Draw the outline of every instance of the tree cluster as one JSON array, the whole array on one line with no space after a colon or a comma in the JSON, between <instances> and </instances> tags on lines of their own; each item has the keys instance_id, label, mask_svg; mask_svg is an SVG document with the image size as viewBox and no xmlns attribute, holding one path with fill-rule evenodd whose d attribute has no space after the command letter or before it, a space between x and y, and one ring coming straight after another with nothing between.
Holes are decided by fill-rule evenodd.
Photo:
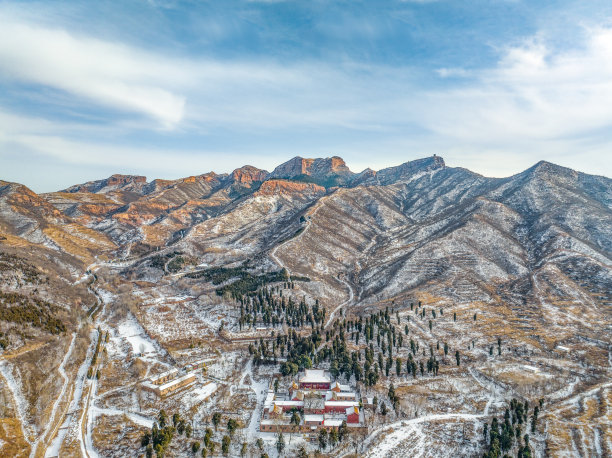
<instances>
[{"instance_id":1,"label":"tree cluster","mask_svg":"<svg viewBox=\"0 0 612 458\"><path fill-rule=\"evenodd\" d=\"M311 306L307 304L304 296L298 304L291 297L287 298L282 296L282 289L277 286L260 288L255 295L249 296L244 295L239 298L240 310L239 327L254 327L259 323L270 326L280 326L285 325L295 328L300 328L309 324L312 328L323 323L325 316L325 309L319 305L318 300ZM288 282L283 285L288 287Z\"/></svg>"},{"instance_id":2,"label":"tree cluster","mask_svg":"<svg viewBox=\"0 0 612 458\"><path fill-rule=\"evenodd\" d=\"M26 295L14 292L4 292L0 291L0 321L12 322L23 325L28 324L41 329L52 334L59 334L66 331L66 325L55 315L60 311L59 307L39 298Z\"/></svg>"},{"instance_id":3,"label":"tree cluster","mask_svg":"<svg viewBox=\"0 0 612 458\"><path fill-rule=\"evenodd\" d=\"M145 448L145 454L147 458L151 458L154 452L158 458L163 457L167 448L177 433L182 436L184 435L187 439L191 437L192 431L191 425L181 418L181 414L175 413L171 418L172 422L170 425L170 419L163 408L158 415L157 421L153 425L150 432L146 432L141 439L141 446ZM199 442L192 443L192 451L197 452L200 446Z\"/></svg>"},{"instance_id":4,"label":"tree cluster","mask_svg":"<svg viewBox=\"0 0 612 458\"><path fill-rule=\"evenodd\" d=\"M37 267L29 263L23 258L12 254L0 252L0 274L5 279L17 281L18 283L25 284L39 285L40 284L49 283L49 278L43 274L41 272Z\"/></svg>"},{"instance_id":5,"label":"tree cluster","mask_svg":"<svg viewBox=\"0 0 612 458\"><path fill-rule=\"evenodd\" d=\"M491 426L485 423L483 432L485 441L487 446L484 454L484 458L496 458L514 452L518 458L530 458L532 453L529 443L529 435L522 432L528 428L528 417L529 405L527 401L523 403L516 399L512 399L508 408L505 409L503 421L494 416L491 422ZM534 406L531 421L531 429L532 433L536 433L536 424L538 415L543 403L543 399L540 399L539 403Z\"/></svg>"},{"instance_id":6,"label":"tree cluster","mask_svg":"<svg viewBox=\"0 0 612 458\"><path fill-rule=\"evenodd\" d=\"M311 281L308 277L289 276L287 270L283 269L279 271L263 273L259 275L249 272L248 266L244 263L242 266L229 268L223 267L214 267L190 273L185 275L187 278L200 279L210 282L216 286L234 279L234 281L216 289L217 295L222 296L228 295L235 300L240 300L246 295L253 295L260 289L271 283L277 283L299 281Z\"/></svg>"}]
</instances>

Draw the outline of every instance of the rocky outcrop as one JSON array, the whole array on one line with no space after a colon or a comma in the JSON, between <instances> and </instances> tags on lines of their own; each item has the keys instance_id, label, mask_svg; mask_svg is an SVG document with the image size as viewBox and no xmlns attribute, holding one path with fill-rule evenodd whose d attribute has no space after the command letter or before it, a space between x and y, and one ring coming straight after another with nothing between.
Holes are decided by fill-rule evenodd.
<instances>
[{"instance_id":1,"label":"rocky outcrop","mask_svg":"<svg viewBox=\"0 0 612 458\"><path fill-rule=\"evenodd\" d=\"M261 182L265 181L269 174L266 170L259 169L252 166L248 165L234 170L231 174L229 178L231 182L236 183L246 184L250 184L254 182Z\"/></svg>"},{"instance_id":2,"label":"rocky outcrop","mask_svg":"<svg viewBox=\"0 0 612 458\"><path fill-rule=\"evenodd\" d=\"M264 182L255 195L291 194L300 194L312 196L317 195L324 195L327 190L323 187L313 183L307 183L283 180L275 179Z\"/></svg>"},{"instance_id":3,"label":"rocky outcrop","mask_svg":"<svg viewBox=\"0 0 612 458\"><path fill-rule=\"evenodd\" d=\"M339 186L350 184L351 179L355 174L348 168L342 158L335 156L328 158L304 158L297 156L275 168L271 174L271 178L276 178L295 179L313 182L326 187Z\"/></svg>"},{"instance_id":4,"label":"rocky outcrop","mask_svg":"<svg viewBox=\"0 0 612 458\"><path fill-rule=\"evenodd\" d=\"M100 180L91 181L83 184L74 185L63 191L66 192L90 192L94 193L103 192L120 189L141 192L147 183L145 176L128 175L114 174L108 178Z\"/></svg>"}]
</instances>

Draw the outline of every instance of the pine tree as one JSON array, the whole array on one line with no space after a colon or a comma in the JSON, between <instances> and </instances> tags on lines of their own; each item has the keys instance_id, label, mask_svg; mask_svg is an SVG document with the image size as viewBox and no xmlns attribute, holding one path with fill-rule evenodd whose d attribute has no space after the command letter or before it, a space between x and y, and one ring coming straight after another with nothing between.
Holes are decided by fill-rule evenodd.
<instances>
[{"instance_id":1,"label":"pine tree","mask_svg":"<svg viewBox=\"0 0 612 458\"><path fill-rule=\"evenodd\" d=\"M280 455L285 448L285 443L284 439L283 434L281 431L278 436L276 444L276 448L279 454Z\"/></svg>"},{"instance_id":2,"label":"pine tree","mask_svg":"<svg viewBox=\"0 0 612 458\"><path fill-rule=\"evenodd\" d=\"M335 446L338 442L339 441L338 436L338 432L336 428L332 428L330 432L329 433L329 442L332 448L336 447Z\"/></svg>"},{"instance_id":3,"label":"pine tree","mask_svg":"<svg viewBox=\"0 0 612 458\"><path fill-rule=\"evenodd\" d=\"M231 440L230 436L226 435L224 435L222 439L222 452L224 455L228 455L229 453L230 446L231 442Z\"/></svg>"},{"instance_id":4,"label":"pine tree","mask_svg":"<svg viewBox=\"0 0 612 458\"><path fill-rule=\"evenodd\" d=\"M212 417L212 421L215 428L215 430L217 430L221 420L221 413L217 412L215 412Z\"/></svg>"},{"instance_id":5,"label":"pine tree","mask_svg":"<svg viewBox=\"0 0 612 458\"><path fill-rule=\"evenodd\" d=\"M319 448L324 450L327 446L327 440L328 434L326 429L322 428L319 433L318 441L319 443Z\"/></svg>"}]
</instances>

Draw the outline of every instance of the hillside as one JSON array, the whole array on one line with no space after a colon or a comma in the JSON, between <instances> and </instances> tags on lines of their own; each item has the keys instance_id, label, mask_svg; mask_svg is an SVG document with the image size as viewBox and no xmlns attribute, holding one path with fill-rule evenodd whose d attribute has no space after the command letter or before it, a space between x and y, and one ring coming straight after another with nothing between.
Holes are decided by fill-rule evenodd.
<instances>
[{"instance_id":1,"label":"hillside","mask_svg":"<svg viewBox=\"0 0 612 458\"><path fill-rule=\"evenodd\" d=\"M237 455L243 441L253 456L257 453L256 439L262 437L268 454L276 454L274 433L258 434L256 422L270 378L288 363L306 367L290 350L296 347L326 370L340 366L339 381L357 384L363 398L376 396L381 405L365 411L366 429L326 451L332 455L383 456L482 456L493 442L484 432L495 416L501 421L513 398L539 411L505 451L515 457L525 447L535 456L605 456L612 453L610 377L612 370L612 180L543 162L508 178L487 178L463 168L448 167L439 155L380 170L351 171L341 158L293 158L269 172L247 165L228 174L206 173L172 181L120 174L39 196L24 185L0 181L0 397L0 451L17 456L145 456L139 440L163 408L189 419L199 442L215 411L239 421L240 440L232 439L231 454ZM142 383L148 376L201 359L209 360L206 379L217 391L193 387L163 399L142 393ZM192 441L177 433L164 456L190 456ZM420 375L409 369L412 360L421 364ZM212 438L221 444L224 426ZM289 445L295 454L301 439Z\"/></svg>"}]
</instances>

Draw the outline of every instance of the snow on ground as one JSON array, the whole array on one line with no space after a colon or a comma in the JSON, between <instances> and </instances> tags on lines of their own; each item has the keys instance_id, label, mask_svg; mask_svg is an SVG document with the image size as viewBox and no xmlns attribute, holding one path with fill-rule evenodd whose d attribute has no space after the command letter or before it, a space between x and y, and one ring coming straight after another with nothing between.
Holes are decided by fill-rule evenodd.
<instances>
[{"instance_id":1,"label":"snow on ground","mask_svg":"<svg viewBox=\"0 0 612 458\"><path fill-rule=\"evenodd\" d=\"M201 386L190 391L190 401L195 403L206 400L209 397L217 390L218 386L214 381L203 386Z\"/></svg>"},{"instance_id":2,"label":"snow on ground","mask_svg":"<svg viewBox=\"0 0 612 458\"><path fill-rule=\"evenodd\" d=\"M28 415L28 404L23 395L19 378L19 376L15 377L12 368L6 360L0 362L0 373L4 379L10 392L11 392L16 408L16 416L22 426L24 432L24 436L27 442L32 445L32 450L34 450L34 445L30 438L36 437L36 432L27 419Z\"/></svg>"},{"instance_id":3,"label":"snow on ground","mask_svg":"<svg viewBox=\"0 0 612 458\"><path fill-rule=\"evenodd\" d=\"M134 423L147 428L152 428L155 419L151 418L135 413L114 408L102 408L95 406L91 406L90 410L95 418L103 415L112 416L120 416L124 415L128 417Z\"/></svg>"},{"instance_id":4,"label":"snow on ground","mask_svg":"<svg viewBox=\"0 0 612 458\"><path fill-rule=\"evenodd\" d=\"M81 449L83 456L90 458L97 458L98 455L93 444L93 440L92 435L93 431L94 409L91 408L95 406L95 398L97 390L98 381L95 376L91 381L87 398L79 424L79 432L82 431L82 423L85 416L86 416L85 433L83 439L81 441Z\"/></svg>"},{"instance_id":5,"label":"snow on ground","mask_svg":"<svg viewBox=\"0 0 612 458\"><path fill-rule=\"evenodd\" d=\"M487 416L489 413L491 405L502 405L507 396L504 389L497 384L492 382L486 378L483 374L476 372L473 368L469 368L468 370L470 374L479 385L490 393L490 395L484 410L483 415Z\"/></svg>"},{"instance_id":6,"label":"snow on ground","mask_svg":"<svg viewBox=\"0 0 612 458\"><path fill-rule=\"evenodd\" d=\"M116 329L116 333L112 331L113 339L112 337L113 344L111 347L112 352L121 351L117 349L117 340L127 343L134 354L140 353L142 360L149 362L166 364L160 360L160 356L167 354L165 350L159 345L159 343L151 338L133 315L129 313L126 319L119 324Z\"/></svg>"},{"instance_id":7,"label":"snow on ground","mask_svg":"<svg viewBox=\"0 0 612 458\"><path fill-rule=\"evenodd\" d=\"M251 416L247 431L247 439L250 441L255 439L258 435L259 423L261 417L263 405L269 385L268 379L262 377L259 381L255 379L253 375L252 360L249 360L244 372L244 375L240 383L243 384L246 377L248 375L251 381L250 388L254 391L256 398L256 405Z\"/></svg>"},{"instance_id":8,"label":"snow on ground","mask_svg":"<svg viewBox=\"0 0 612 458\"><path fill-rule=\"evenodd\" d=\"M421 426L424 423L437 422L450 422L476 421L482 419L483 415L465 414L452 414L428 415L410 420L406 420L384 426L375 431L368 437L364 443L366 447L373 443L376 447L369 451L366 456L370 458L379 458L394 456L400 457L405 456L430 456L427 449L426 434L422 431ZM380 434L390 430L390 432L380 440Z\"/></svg>"},{"instance_id":9,"label":"snow on ground","mask_svg":"<svg viewBox=\"0 0 612 458\"><path fill-rule=\"evenodd\" d=\"M77 333L73 333L71 342L69 347L58 369L60 375L64 381L60 392L58 396L53 405L49 419L46 427L44 431L40 436L43 440L47 438L47 435L51 432L50 428L55 424L54 421L60 401L63 399L66 389L68 385L69 379L65 371L65 366L75 346L76 334Z\"/></svg>"},{"instance_id":10,"label":"snow on ground","mask_svg":"<svg viewBox=\"0 0 612 458\"><path fill-rule=\"evenodd\" d=\"M54 457L58 456L63 442L68 433L70 436L77 437L79 441L81 437L80 431L76 428L77 423L73 414L77 413L80 405L87 371L89 367L95 344L93 335L97 335L96 331L92 331L90 338L91 342L85 359L79 369L75 378L73 395L65 419L60 428L57 435L51 444L46 450L45 457Z\"/></svg>"},{"instance_id":11,"label":"snow on ground","mask_svg":"<svg viewBox=\"0 0 612 458\"><path fill-rule=\"evenodd\" d=\"M223 380L227 380L231 376L233 371L236 366L236 360L239 356L240 352L233 351L223 354L222 358L217 359L214 363L208 366L207 375L213 377Z\"/></svg>"},{"instance_id":12,"label":"snow on ground","mask_svg":"<svg viewBox=\"0 0 612 458\"><path fill-rule=\"evenodd\" d=\"M177 340L189 338L200 339L217 331L222 320L228 323L234 322L230 318L232 307L222 303L208 303L193 299L191 296L179 296L165 297L164 296L151 299L145 299L146 309L142 322L148 331L157 338L168 340Z\"/></svg>"},{"instance_id":13,"label":"snow on ground","mask_svg":"<svg viewBox=\"0 0 612 458\"><path fill-rule=\"evenodd\" d=\"M133 315L129 314L125 321L120 324L117 329L121 337L128 341L131 346L134 353L155 353L156 349L153 342L146 334L144 330Z\"/></svg>"},{"instance_id":14,"label":"snow on ground","mask_svg":"<svg viewBox=\"0 0 612 458\"><path fill-rule=\"evenodd\" d=\"M87 400L83 405L84 409L80 417L76 417L80 410L82 401L82 397L88 369L90 365L94 350L97 342L98 334L96 330L90 331L90 342L85 359L79 368L74 383L74 389L72 397L65 419L52 443L47 449L45 453L45 457L53 457L58 456L62 445L67 435L70 437L79 441L83 456L98 457L92 443L90 448L83 440L82 427L83 418L89 404L92 391L97 388L97 381L95 378L91 384ZM106 310L106 305L114 300L114 294L102 289L96 289L97 292L103 303L103 307L94 324L99 323L104 315ZM89 441L92 437L89 433ZM88 433L85 439L87 441Z\"/></svg>"},{"instance_id":15,"label":"snow on ground","mask_svg":"<svg viewBox=\"0 0 612 458\"><path fill-rule=\"evenodd\" d=\"M559 390L547 396L548 402L555 401L566 398L572 395L574 391L576 386L579 382L579 378L575 377L573 381L566 386Z\"/></svg>"}]
</instances>

